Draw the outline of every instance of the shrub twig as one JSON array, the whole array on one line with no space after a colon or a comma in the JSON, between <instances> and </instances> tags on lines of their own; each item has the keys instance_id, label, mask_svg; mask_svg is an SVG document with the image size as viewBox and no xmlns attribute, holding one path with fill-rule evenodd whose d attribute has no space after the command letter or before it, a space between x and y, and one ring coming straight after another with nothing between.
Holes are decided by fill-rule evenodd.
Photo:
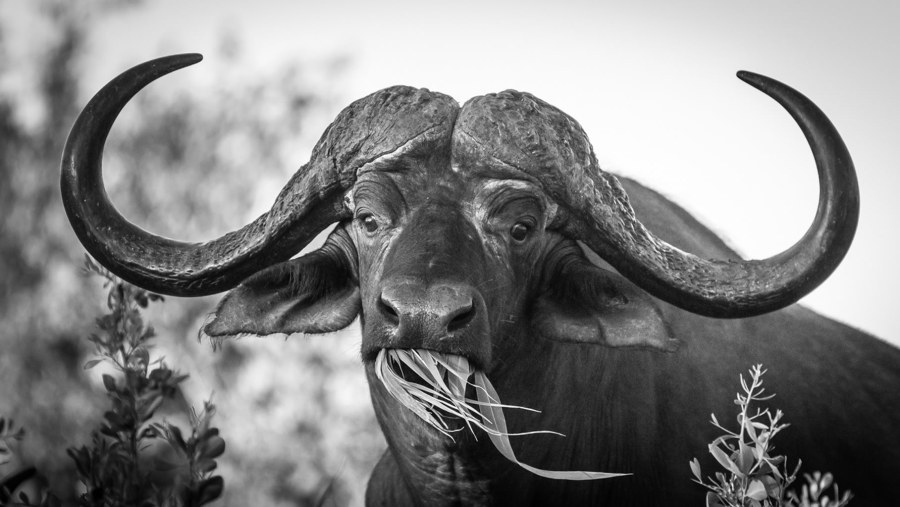
<instances>
[{"instance_id":1,"label":"shrub twig","mask_svg":"<svg viewBox=\"0 0 900 507\"><path fill-rule=\"evenodd\" d=\"M759 364L750 369L750 384L740 375L743 393L737 393L734 403L740 407L737 419L739 426L738 431L732 431L721 424L715 415L711 413L711 423L725 433L707 446L711 455L726 472L716 472L713 477L703 478L699 462L696 458L689 462L694 481L708 489L706 504L710 507L844 507L853 496L848 490L842 497L835 484L832 498L822 493L834 482L831 474L822 475L818 472L804 476L807 484L803 486L800 497L788 489L795 480L801 465L801 461L789 472L786 456L773 454L774 448L771 443L775 435L789 425L781 421L784 414L779 409L773 414L769 409L756 407L751 411L751 405L770 400L774 395L764 395L762 376L767 372Z\"/></svg>"},{"instance_id":2,"label":"shrub twig","mask_svg":"<svg viewBox=\"0 0 900 507\"><path fill-rule=\"evenodd\" d=\"M124 282L86 257L85 273L101 276L108 291L107 304L108 312L97 319L98 332L88 338L95 348L96 357L86 362L84 370L91 369L102 363L109 363L116 374L102 374L102 382L111 406L103 415L99 428L91 434L91 444L66 450L75 463L78 478L86 489L76 502L81 507L135 506L196 507L210 503L222 495L223 477L213 475L217 465L215 460L224 453L225 442L211 422L216 407L205 401L203 411L189 413L191 433L186 439L180 428L164 420L155 420L156 412L167 399L172 399L187 376L170 369L162 358L151 360L152 339L155 335L153 328L144 323L141 313L151 302L162 301L162 297ZM60 502L44 486L34 504L27 493L20 489L10 505L54 507ZM12 438L22 439L23 431L11 432L11 425L0 418L0 465L11 454L5 442ZM17 490L4 480L0 490L9 499Z\"/></svg>"}]
</instances>

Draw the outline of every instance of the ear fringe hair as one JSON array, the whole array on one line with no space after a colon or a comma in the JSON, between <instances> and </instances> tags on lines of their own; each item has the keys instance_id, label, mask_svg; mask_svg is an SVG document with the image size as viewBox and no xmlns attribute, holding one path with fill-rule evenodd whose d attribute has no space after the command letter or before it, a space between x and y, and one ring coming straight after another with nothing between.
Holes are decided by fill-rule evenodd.
<instances>
[{"instance_id":1,"label":"ear fringe hair","mask_svg":"<svg viewBox=\"0 0 900 507\"><path fill-rule=\"evenodd\" d=\"M246 336L250 336L250 333L243 333L232 335L211 336L205 332L206 327L215 319L217 310L207 313L197 333L197 337L198 343L201 343L205 337L210 343L214 352L218 352L224 345L225 341L232 339L240 339Z\"/></svg>"},{"instance_id":2,"label":"ear fringe hair","mask_svg":"<svg viewBox=\"0 0 900 507\"><path fill-rule=\"evenodd\" d=\"M598 276L591 270L580 264L587 261L583 259L569 261L561 270L562 276L555 277L549 281L548 292L554 297L563 301L581 302L588 301L603 301L610 305L625 305L630 301L625 294L621 293L613 283L605 277ZM561 283L562 279L566 283Z\"/></svg>"}]
</instances>

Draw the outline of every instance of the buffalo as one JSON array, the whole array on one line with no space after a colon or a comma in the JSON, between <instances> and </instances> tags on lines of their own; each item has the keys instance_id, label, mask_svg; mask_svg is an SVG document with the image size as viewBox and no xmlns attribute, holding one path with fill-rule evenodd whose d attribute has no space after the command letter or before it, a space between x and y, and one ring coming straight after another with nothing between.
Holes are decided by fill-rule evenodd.
<instances>
[{"instance_id":1,"label":"buffalo","mask_svg":"<svg viewBox=\"0 0 900 507\"><path fill-rule=\"evenodd\" d=\"M778 453L803 460L805 470L831 470L842 487L854 490L857 505L887 505L895 499L891 486L900 471L900 349L794 304L829 276L848 250L857 225L859 202L855 171L846 147L826 115L804 95L773 79L743 71L739 77L780 103L800 126L812 150L821 183L818 211L807 233L790 249L765 260L744 260L696 219L655 191L601 170L585 133L572 117L530 94L511 90L477 97L460 105L448 95L397 85L355 101L339 114L267 212L242 228L206 243L184 243L153 235L126 221L108 201L100 172L104 142L119 111L139 90L158 77L201 60L199 55L175 55L144 63L115 78L90 101L73 126L62 158L62 196L72 227L88 252L119 277L149 290L180 297L227 292L204 331L211 336L334 332L360 318L363 333L361 354L376 415L388 444L369 481L365 500L371 505L701 505L706 491L690 481L689 460L703 455L716 434L708 414L731 415L738 374L757 362L768 367L767 385L793 425L780 438ZM547 470L595 470L630 474L605 480L571 481L541 477L504 458L480 429L442 433L389 394L376 369L380 353L393 350L427 351L462 359L489 378L504 403L534 408L541 412L507 411L511 430L546 429L567 435L536 434L511 440L520 462ZM335 225L322 247L293 259L319 232Z\"/></svg>"}]
</instances>

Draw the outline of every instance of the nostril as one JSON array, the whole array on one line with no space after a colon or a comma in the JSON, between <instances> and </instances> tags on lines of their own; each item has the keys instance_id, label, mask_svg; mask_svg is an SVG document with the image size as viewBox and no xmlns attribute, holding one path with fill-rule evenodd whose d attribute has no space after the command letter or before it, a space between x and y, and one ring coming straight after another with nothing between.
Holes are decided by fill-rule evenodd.
<instances>
[{"instance_id":1,"label":"nostril","mask_svg":"<svg viewBox=\"0 0 900 507\"><path fill-rule=\"evenodd\" d=\"M382 295L377 304L378 309L384 318L390 323L394 325L399 325L399 314L395 306L387 299Z\"/></svg>"},{"instance_id":2,"label":"nostril","mask_svg":"<svg viewBox=\"0 0 900 507\"><path fill-rule=\"evenodd\" d=\"M458 330L466 326L470 322L471 322L475 315L475 305L470 301L468 305L460 307L451 314L449 322L447 326L448 331L451 332Z\"/></svg>"}]
</instances>

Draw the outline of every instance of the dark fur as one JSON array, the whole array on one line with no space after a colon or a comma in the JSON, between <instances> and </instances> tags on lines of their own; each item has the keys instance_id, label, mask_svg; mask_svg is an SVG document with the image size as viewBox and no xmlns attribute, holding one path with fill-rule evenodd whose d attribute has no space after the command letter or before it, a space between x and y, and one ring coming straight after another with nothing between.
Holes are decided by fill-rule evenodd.
<instances>
[{"instance_id":1,"label":"dark fur","mask_svg":"<svg viewBox=\"0 0 900 507\"><path fill-rule=\"evenodd\" d=\"M842 488L855 491L854 505L887 505L894 500L893 483L900 467L900 351L884 342L797 306L756 318L723 320L701 317L655 300L653 305L678 346L611 347L601 339L581 341L546 334L540 321L558 317L533 305L546 298L570 312L573 301L602 307L595 320L616 317L615 309L635 302L621 291L629 290L615 274L591 266L574 243L551 235L553 247L535 258L543 259L544 276L526 275L537 281L505 296L528 303L508 335L495 336L488 374L505 402L540 409L542 413L506 412L512 431L543 429L563 432L566 438L543 435L513 438L513 446L521 461L546 469L630 472L630 477L584 482L555 481L536 477L502 458L482 435L477 441L467 436L451 444L431 431L387 397L367 366L375 407L391 448L377 465L369 484L367 502L376 505L429 504L576 505L703 505L705 490L692 482L688 461L697 456L707 474L718 470L706 447L720 432L708 422L711 412L732 427L736 409L732 401L739 388L738 375L760 362L769 370L765 377L767 390L778 394L766 406L783 410L792 426L775 438L776 453L803 460L803 471L831 471ZM626 179L624 184L640 219L661 238L685 250L708 257L735 258L737 254L683 210L656 193ZM363 300L373 290L348 267L342 271L300 268L286 277L295 290L300 277L336 276L335 280L307 286L352 299L339 285L361 283ZM351 224L340 226L329 240L328 265L348 266L358 253L347 237ZM374 326L363 302L364 330ZM405 243L398 256L422 246ZM654 315L640 305L637 314L643 318ZM443 234L433 228L412 236L427 234ZM485 288L487 301L497 295ZM269 290L273 283L265 282L259 289ZM244 305L258 296L247 294Z\"/></svg>"}]
</instances>

